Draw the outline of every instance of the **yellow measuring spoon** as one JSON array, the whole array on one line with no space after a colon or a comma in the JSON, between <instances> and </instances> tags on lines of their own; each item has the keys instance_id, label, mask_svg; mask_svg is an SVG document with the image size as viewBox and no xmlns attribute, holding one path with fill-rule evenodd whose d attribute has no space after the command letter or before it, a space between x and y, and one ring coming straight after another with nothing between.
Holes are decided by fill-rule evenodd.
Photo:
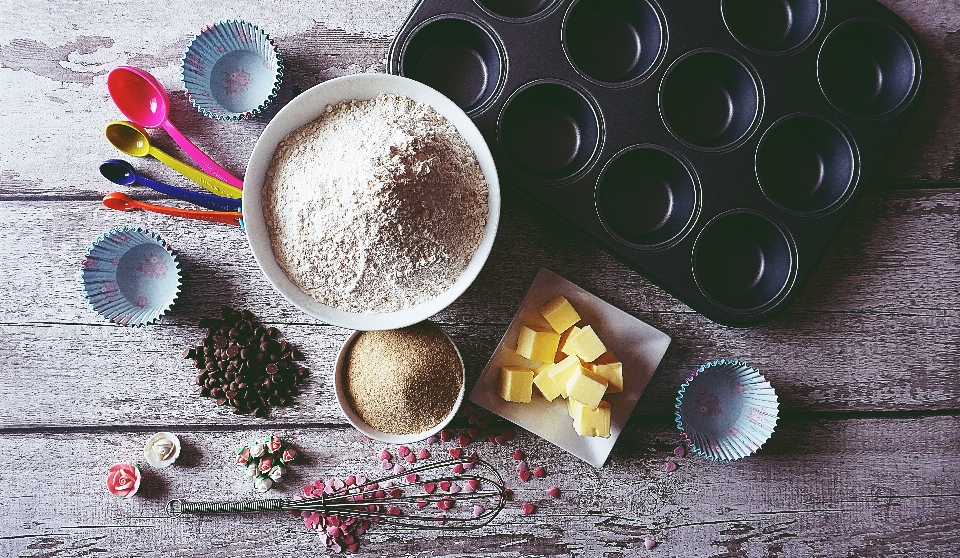
<instances>
[{"instance_id":1,"label":"yellow measuring spoon","mask_svg":"<svg viewBox=\"0 0 960 558\"><path fill-rule=\"evenodd\" d=\"M151 145L149 136L143 128L133 122L125 121L115 121L106 126L105 135L112 145L122 152L131 156L140 157L151 155L169 167L213 193L222 196L237 199L242 197L242 191L235 187L189 166Z\"/></svg>"}]
</instances>

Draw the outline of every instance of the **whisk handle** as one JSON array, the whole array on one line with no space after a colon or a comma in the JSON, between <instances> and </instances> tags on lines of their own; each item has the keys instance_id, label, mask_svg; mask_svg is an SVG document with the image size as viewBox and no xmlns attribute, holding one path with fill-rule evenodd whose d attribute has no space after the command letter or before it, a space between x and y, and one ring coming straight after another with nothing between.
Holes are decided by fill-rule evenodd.
<instances>
[{"instance_id":1,"label":"whisk handle","mask_svg":"<svg viewBox=\"0 0 960 558\"><path fill-rule=\"evenodd\" d=\"M167 508L169 513L174 516L186 514L226 514L277 511L284 511L286 502L280 499L253 500L234 502L191 502L179 499L169 501Z\"/></svg>"}]
</instances>

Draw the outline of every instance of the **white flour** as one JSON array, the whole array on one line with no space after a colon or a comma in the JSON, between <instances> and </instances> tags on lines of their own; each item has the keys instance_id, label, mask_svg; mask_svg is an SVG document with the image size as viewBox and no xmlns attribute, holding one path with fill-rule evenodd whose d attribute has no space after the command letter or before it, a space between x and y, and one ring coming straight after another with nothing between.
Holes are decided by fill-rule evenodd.
<instances>
[{"instance_id":1,"label":"white flour","mask_svg":"<svg viewBox=\"0 0 960 558\"><path fill-rule=\"evenodd\" d=\"M267 174L263 192L263 208L276 260L291 280L320 302L345 311L364 313L389 312L409 308L439 295L456 281L468 265L483 236L488 208L487 186L475 156L457 129L431 107L402 96L382 95L373 100L344 102L328 108L324 116L290 134L280 143Z\"/></svg>"}]
</instances>

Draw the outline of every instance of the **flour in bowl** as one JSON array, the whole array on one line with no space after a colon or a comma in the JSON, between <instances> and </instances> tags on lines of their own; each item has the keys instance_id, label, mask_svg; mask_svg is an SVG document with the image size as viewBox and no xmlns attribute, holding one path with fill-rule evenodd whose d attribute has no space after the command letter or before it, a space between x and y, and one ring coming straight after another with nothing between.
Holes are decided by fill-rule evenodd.
<instances>
[{"instance_id":1,"label":"flour in bowl","mask_svg":"<svg viewBox=\"0 0 960 558\"><path fill-rule=\"evenodd\" d=\"M276 261L292 281L322 304L356 313L382 313L406 309L436 297L453 285L466 268L483 238L488 210L488 187L473 151L453 125L429 106L398 95L382 95L368 101L349 101L328 107L320 118L288 135L279 145L269 169L262 193L264 214Z\"/></svg>"}]
</instances>

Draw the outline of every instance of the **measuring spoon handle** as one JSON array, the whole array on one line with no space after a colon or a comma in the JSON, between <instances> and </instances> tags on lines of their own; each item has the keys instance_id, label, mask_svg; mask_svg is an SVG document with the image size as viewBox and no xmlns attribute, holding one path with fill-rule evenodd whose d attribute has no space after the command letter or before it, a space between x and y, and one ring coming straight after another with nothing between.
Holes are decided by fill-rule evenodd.
<instances>
[{"instance_id":1,"label":"measuring spoon handle","mask_svg":"<svg viewBox=\"0 0 960 558\"><path fill-rule=\"evenodd\" d=\"M175 142L183 149L185 153L207 173L239 189L243 188L243 182L224 169L198 148L185 136L167 119L161 124Z\"/></svg>"},{"instance_id":2,"label":"measuring spoon handle","mask_svg":"<svg viewBox=\"0 0 960 558\"><path fill-rule=\"evenodd\" d=\"M150 147L150 154L171 168L215 194L222 196L237 199L242 197L242 191L222 181L195 169L168 155L155 147Z\"/></svg>"},{"instance_id":3,"label":"measuring spoon handle","mask_svg":"<svg viewBox=\"0 0 960 558\"><path fill-rule=\"evenodd\" d=\"M211 194L196 192L182 188L172 186L138 175L137 182L154 190L180 200L186 201L205 208L217 211L229 211L241 208L241 200Z\"/></svg>"},{"instance_id":4,"label":"measuring spoon handle","mask_svg":"<svg viewBox=\"0 0 960 558\"><path fill-rule=\"evenodd\" d=\"M171 216L214 222L229 224L239 226L242 218L242 213L236 212L222 212L199 210L189 210L156 205L134 200L124 195L124 200L125 206L116 207L107 202L110 195L104 198L104 205L112 209L117 209L128 211L132 208L138 209Z\"/></svg>"}]
</instances>

